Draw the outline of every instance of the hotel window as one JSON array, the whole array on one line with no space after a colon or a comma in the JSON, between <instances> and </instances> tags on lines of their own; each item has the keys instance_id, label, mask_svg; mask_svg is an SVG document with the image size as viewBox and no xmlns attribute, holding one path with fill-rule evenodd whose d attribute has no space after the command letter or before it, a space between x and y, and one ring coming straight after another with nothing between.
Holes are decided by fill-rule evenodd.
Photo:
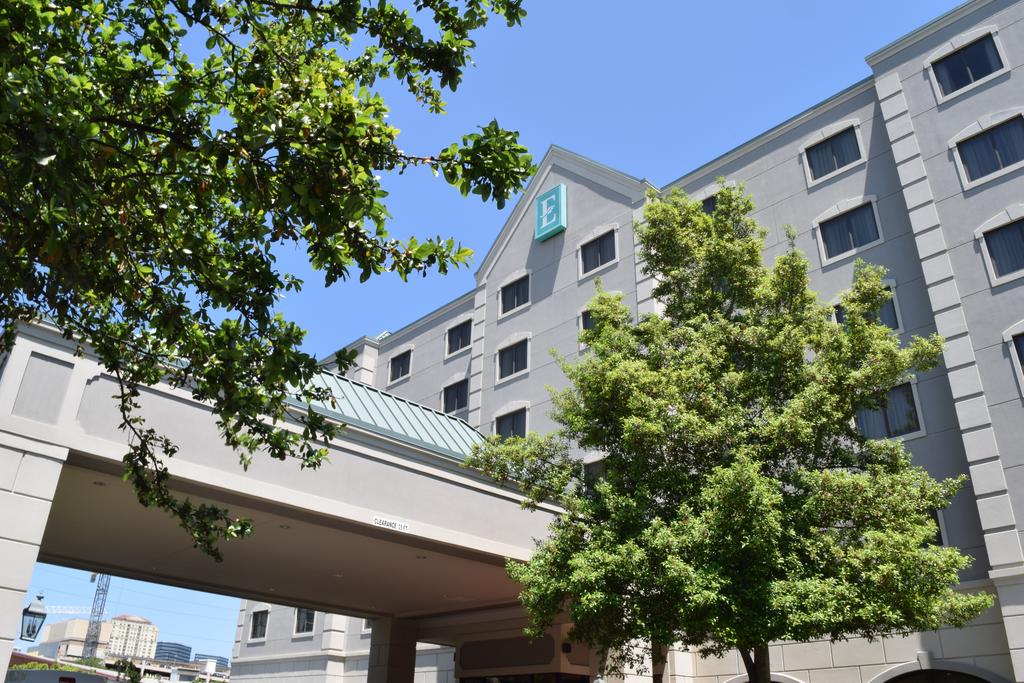
<instances>
[{"instance_id":1,"label":"hotel window","mask_svg":"<svg viewBox=\"0 0 1024 683\"><path fill-rule=\"evenodd\" d=\"M896 437L916 432L921 429L912 383L907 382L896 387L888 392L884 406L877 410L863 409L857 412L856 422L858 429L866 439L880 439Z\"/></svg>"},{"instance_id":2,"label":"hotel window","mask_svg":"<svg viewBox=\"0 0 1024 683\"><path fill-rule=\"evenodd\" d=\"M252 611L250 629L250 640L266 639L268 616L268 610Z\"/></svg>"},{"instance_id":3,"label":"hotel window","mask_svg":"<svg viewBox=\"0 0 1024 683\"><path fill-rule=\"evenodd\" d=\"M717 206L717 193L709 196L702 200L702 209L705 214L713 214Z\"/></svg>"},{"instance_id":4,"label":"hotel window","mask_svg":"<svg viewBox=\"0 0 1024 683\"><path fill-rule=\"evenodd\" d=\"M817 180L833 173L861 159L861 152L855 128L851 126L821 142L807 148L805 152L812 180Z\"/></svg>"},{"instance_id":5,"label":"hotel window","mask_svg":"<svg viewBox=\"0 0 1024 683\"><path fill-rule=\"evenodd\" d=\"M524 339L516 343L507 347L500 349L498 353L498 378L502 379L527 370L528 360L528 340Z\"/></svg>"},{"instance_id":6,"label":"hotel window","mask_svg":"<svg viewBox=\"0 0 1024 683\"><path fill-rule=\"evenodd\" d=\"M872 202L868 202L856 208L824 221L819 224L819 229L826 258L830 260L874 242L880 239L877 223Z\"/></svg>"},{"instance_id":7,"label":"hotel window","mask_svg":"<svg viewBox=\"0 0 1024 683\"><path fill-rule=\"evenodd\" d=\"M993 35L989 34L932 63L931 66L943 98L1003 69L1003 65Z\"/></svg>"},{"instance_id":8,"label":"hotel window","mask_svg":"<svg viewBox=\"0 0 1024 683\"><path fill-rule=\"evenodd\" d=\"M878 320L896 332L901 327L896 305L895 296L891 286L885 286L892 296L881 308L878 313ZM845 311L841 304L836 304L834 307L836 323L843 324L845 321Z\"/></svg>"},{"instance_id":9,"label":"hotel window","mask_svg":"<svg viewBox=\"0 0 1024 683\"><path fill-rule=\"evenodd\" d=\"M503 438L518 437L526 437L526 408L521 408L497 417L495 421L495 433Z\"/></svg>"},{"instance_id":10,"label":"hotel window","mask_svg":"<svg viewBox=\"0 0 1024 683\"><path fill-rule=\"evenodd\" d=\"M315 613L313 610L302 608L296 608L295 634L305 634L312 633L314 629Z\"/></svg>"},{"instance_id":11,"label":"hotel window","mask_svg":"<svg viewBox=\"0 0 1024 683\"><path fill-rule=\"evenodd\" d=\"M443 407L445 413L451 413L465 409L468 405L468 379L464 379L444 388L443 393Z\"/></svg>"},{"instance_id":12,"label":"hotel window","mask_svg":"<svg viewBox=\"0 0 1024 683\"><path fill-rule=\"evenodd\" d=\"M411 368L411 350L407 350L391 358L390 363L390 370L389 381L393 382L410 374Z\"/></svg>"},{"instance_id":13,"label":"hotel window","mask_svg":"<svg viewBox=\"0 0 1024 683\"><path fill-rule=\"evenodd\" d=\"M582 272L584 274L596 269L614 260L616 256L615 251L615 231L611 230L581 246Z\"/></svg>"},{"instance_id":14,"label":"hotel window","mask_svg":"<svg viewBox=\"0 0 1024 683\"><path fill-rule=\"evenodd\" d=\"M1017 380L1019 392L1024 396L1024 320L1018 322L1002 333L1003 342L1009 344L1009 354L1012 367Z\"/></svg>"},{"instance_id":15,"label":"hotel window","mask_svg":"<svg viewBox=\"0 0 1024 683\"><path fill-rule=\"evenodd\" d=\"M956 143L957 151L968 182L973 182L1024 161L1024 117L1017 115L1004 122L989 128L965 140Z\"/></svg>"},{"instance_id":16,"label":"hotel window","mask_svg":"<svg viewBox=\"0 0 1024 683\"><path fill-rule=\"evenodd\" d=\"M592 313L588 309L581 312L580 321L581 329L586 330L592 329L595 325Z\"/></svg>"},{"instance_id":17,"label":"hotel window","mask_svg":"<svg viewBox=\"0 0 1024 683\"><path fill-rule=\"evenodd\" d=\"M447 332L447 354L450 355L464 348L468 348L471 342L472 321L468 320L451 328Z\"/></svg>"},{"instance_id":18,"label":"hotel window","mask_svg":"<svg viewBox=\"0 0 1024 683\"><path fill-rule=\"evenodd\" d=\"M509 284L502 287L500 295L501 305L501 313L507 313L529 302L529 274Z\"/></svg>"},{"instance_id":19,"label":"hotel window","mask_svg":"<svg viewBox=\"0 0 1024 683\"><path fill-rule=\"evenodd\" d=\"M992 270L996 278L1001 278L1019 271L1024 270L1024 218L983 233L984 244Z\"/></svg>"}]
</instances>

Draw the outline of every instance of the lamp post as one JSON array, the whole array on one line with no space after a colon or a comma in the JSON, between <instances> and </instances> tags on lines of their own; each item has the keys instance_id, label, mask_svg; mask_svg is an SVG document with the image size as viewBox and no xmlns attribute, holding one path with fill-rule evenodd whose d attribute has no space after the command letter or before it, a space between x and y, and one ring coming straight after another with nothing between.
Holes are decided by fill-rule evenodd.
<instances>
[{"instance_id":1,"label":"lamp post","mask_svg":"<svg viewBox=\"0 0 1024 683\"><path fill-rule=\"evenodd\" d=\"M21 631L20 635L21 639L28 641L34 641L39 633L47 615L46 609L42 602L43 595L39 594L33 602L28 605L23 611Z\"/></svg>"}]
</instances>

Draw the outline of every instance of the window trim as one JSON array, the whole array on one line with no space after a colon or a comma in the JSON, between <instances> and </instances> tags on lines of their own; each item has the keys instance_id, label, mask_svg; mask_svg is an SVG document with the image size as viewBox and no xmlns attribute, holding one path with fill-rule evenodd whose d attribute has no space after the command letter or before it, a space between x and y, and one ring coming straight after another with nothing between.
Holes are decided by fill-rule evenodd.
<instances>
[{"instance_id":1,"label":"window trim","mask_svg":"<svg viewBox=\"0 0 1024 683\"><path fill-rule=\"evenodd\" d=\"M497 346L493 356L495 381L493 386L495 387L508 382L525 376L530 372L532 364L531 359L532 333L528 332L523 332L505 338L502 343ZM513 373L504 377L500 377L500 352L523 341L527 341L526 368Z\"/></svg>"},{"instance_id":2,"label":"window trim","mask_svg":"<svg viewBox=\"0 0 1024 683\"><path fill-rule=\"evenodd\" d=\"M897 436L886 437L888 439L906 441L913 440L927 436L927 431L917 386L917 376L912 376L905 382L901 382L892 387L892 390L906 383L911 385L912 396L919 426L918 430ZM856 418L854 422L856 426Z\"/></svg>"},{"instance_id":3,"label":"window trim","mask_svg":"<svg viewBox=\"0 0 1024 683\"><path fill-rule=\"evenodd\" d=\"M995 216L991 218L975 229L973 233L974 239L979 241L980 250L991 287L996 287L1024 277L1024 268L1002 276L997 276L985 238L986 234L1020 220L1024 220L1024 202L1008 206Z\"/></svg>"},{"instance_id":4,"label":"window trim","mask_svg":"<svg viewBox=\"0 0 1024 683\"><path fill-rule=\"evenodd\" d=\"M300 610L306 609L308 608L295 607L295 614L293 622L293 632L292 637L293 639L300 638L310 638L315 634L316 628L316 610L310 610L313 614L313 625L310 631L303 631L301 632L297 630L298 624L298 618Z\"/></svg>"},{"instance_id":5,"label":"window trim","mask_svg":"<svg viewBox=\"0 0 1024 683\"><path fill-rule=\"evenodd\" d=\"M412 357L414 354L415 344L407 343L392 350L388 356L386 364L387 380L386 387L390 387L409 380L412 375ZM391 361L406 352L410 352L409 372L401 376L394 379L391 378Z\"/></svg>"},{"instance_id":6,"label":"window trim","mask_svg":"<svg viewBox=\"0 0 1024 683\"><path fill-rule=\"evenodd\" d=\"M889 288L897 321L897 328L890 328L896 334L901 335L905 333L905 329L903 317L899 304L899 300L896 280L889 278L882 278L882 283ZM837 295L830 300L829 304L832 308L832 312L831 317L833 321L838 323L835 313L835 307L840 304L840 295Z\"/></svg>"},{"instance_id":7,"label":"window trim","mask_svg":"<svg viewBox=\"0 0 1024 683\"><path fill-rule=\"evenodd\" d=\"M922 65L930 83L938 105L942 105L967 93L974 89L1011 71L1011 66L1007 59L1006 52L999 37L999 29L995 24L972 29L953 38L940 48L930 54L924 61ZM934 63L939 61L951 55L972 43L982 39L987 35L991 35L998 55L1003 65L1002 68L949 94L944 95L933 67Z\"/></svg>"},{"instance_id":8,"label":"window trim","mask_svg":"<svg viewBox=\"0 0 1024 683\"><path fill-rule=\"evenodd\" d=\"M372 633L372 620L368 618L361 618L361 634L368 634Z\"/></svg>"},{"instance_id":9,"label":"window trim","mask_svg":"<svg viewBox=\"0 0 1024 683\"><path fill-rule=\"evenodd\" d=\"M443 351L443 359L446 360L457 357L469 352L472 348L473 344L473 328L474 320L472 314L465 314L446 327L442 337ZM470 341L468 345L449 353L448 348L448 336L450 331L466 322L470 322Z\"/></svg>"},{"instance_id":10,"label":"window trim","mask_svg":"<svg viewBox=\"0 0 1024 683\"><path fill-rule=\"evenodd\" d=\"M839 202L817 216L812 223L812 231L817 244L822 267L834 264L868 250L885 241L885 235L879 215L877 197L873 195L864 195L862 196L848 198ZM866 204L871 204L879 238L832 257L828 257L820 224L859 208Z\"/></svg>"},{"instance_id":11,"label":"window trim","mask_svg":"<svg viewBox=\"0 0 1024 683\"><path fill-rule=\"evenodd\" d=\"M949 547L949 539L947 531L945 518L944 509L935 509L936 520L938 528L939 540L942 547Z\"/></svg>"},{"instance_id":12,"label":"window trim","mask_svg":"<svg viewBox=\"0 0 1024 683\"><path fill-rule=\"evenodd\" d=\"M515 315L525 310L529 309L533 302L533 286L532 269L519 269L505 278L497 288L497 315L496 320L500 321L505 318ZM502 312L502 292L505 287L514 283L524 277L528 278L528 301L506 312Z\"/></svg>"},{"instance_id":13,"label":"window trim","mask_svg":"<svg viewBox=\"0 0 1024 683\"><path fill-rule=\"evenodd\" d=\"M804 169L805 179L809 188L819 185L866 164L867 160L866 148L863 142L861 130L861 123L859 119L853 118L832 124L821 129L802 143L799 148L799 157ZM807 153L808 149L852 127L853 128L859 151L861 156L857 161L837 169L816 179L812 177L811 169Z\"/></svg>"},{"instance_id":14,"label":"window trim","mask_svg":"<svg viewBox=\"0 0 1024 683\"><path fill-rule=\"evenodd\" d=\"M447 380L442 387L439 393L440 403L440 410L443 414L458 416L459 413L469 410L469 399L471 391L469 374L464 373L454 375ZM447 389L462 382L466 382L467 393L466 400L466 404L463 408L459 408L450 412L445 411L445 393Z\"/></svg>"},{"instance_id":15,"label":"window trim","mask_svg":"<svg viewBox=\"0 0 1024 683\"><path fill-rule=\"evenodd\" d=\"M269 620L270 606L265 604L260 604L257 608L249 610L249 616L247 633L248 637L246 642L250 643L266 642L269 631ZM264 633L262 637L253 637L253 617L258 613L266 613L267 619L264 629Z\"/></svg>"},{"instance_id":16,"label":"window trim","mask_svg":"<svg viewBox=\"0 0 1024 683\"><path fill-rule=\"evenodd\" d=\"M608 223L593 230L577 242L576 249L577 271L577 281L582 282L614 267L620 260L621 253L620 248L620 228L618 223ZM612 259L589 271L583 272L583 254L582 250L584 246L593 242L609 233L613 232L613 243L615 254Z\"/></svg>"},{"instance_id":17,"label":"window trim","mask_svg":"<svg viewBox=\"0 0 1024 683\"><path fill-rule=\"evenodd\" d=\"M1024 333L1024 320L1021 320L1003 331L1002 336L1003 343L1008 346L1011 362L1018 385L1018 390L1021 396L1024 397L1024 367L1019 357L1013 342L1013 337Z\"/></svg>"},{"instance_id":18,"label":"window trim","mask_svg":"<svg viewBox=\"0 0 1024 683\"><path fill-rule=\"evenodd\" d=\"M518 400L506 403L492 413L490 433L496 435L497 433L497 419L511 413L525 408L525 432L528 434L530 430L530 401Z\"/></svg>"},{"instance_id":19,"label":"window trim","mask_svg":"<svg viewBox=\"0 0 1024 683\"><path fill-rule=\"evenodd\" d=\"M735 180L725 179L724 183L716 182L711 183L688 195L691 200L704 202L704 200L713 195L717 195L723 188L734 188L738 186Z\"/></svg>"},{"instance_id":20,"label":"window trim","mask_svg":"<svg viewBox=\"0 0 1024 683\"><path fill-rule=\"evenodd\" d=\"M1024 118L1024 107L1015 107L981 117L964 128L948 141L948 148L953 158L961 183L964 192L974 189L982 185L1024 168L1024 159L975 180L970 180L958 149L958 145L963 142L1011 120L1016 117Z\"/></svg>"}]
</instances>

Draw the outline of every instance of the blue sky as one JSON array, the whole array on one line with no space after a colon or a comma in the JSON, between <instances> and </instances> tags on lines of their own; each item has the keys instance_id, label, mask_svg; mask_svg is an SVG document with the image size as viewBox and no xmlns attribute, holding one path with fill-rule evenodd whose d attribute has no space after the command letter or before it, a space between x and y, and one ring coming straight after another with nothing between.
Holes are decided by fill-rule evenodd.
<instances>
[{"instance_id":1,"label":"blue sky","mask_svg":"<svg viewBox=\"0 0 1024 683\"><path fill-rule=\"evenodd\" d=\"M419 110L409 97L390 85L381 88L392 104L391 121L402 130L401 147L410 153L431 153L495 117L505 127L517 130L538 161L551 143L559 145L660 186L869 75L864 56L958 5L952 0L861 0L853 12L842 3L802 0L767 2L684 2L677 0L525 0L529 14L521 28L508 30L499 21L479 35L472 68L456 93L448 96L449 114L438 117ZM306 278L306 289L282 301L281 311L309 331L305 348L321 358L362 335L395 330L472 288L475 264L442 277L433 275L404 282L386 275L364 284L340 283L328 290L304 265L303 254L281 254L281 265ZM502 210L461 195L425 170L385 179L394 236L452 236L483 257L513 207L512 202ZM112 581L107 614L137 613L159 624L162 639L183 642L206 654L231 654L238 600L116 578ZM38 564L30 590L44 592L50 605L90 605L93 587L86 572Z\"/></svg>"}]
</instances>

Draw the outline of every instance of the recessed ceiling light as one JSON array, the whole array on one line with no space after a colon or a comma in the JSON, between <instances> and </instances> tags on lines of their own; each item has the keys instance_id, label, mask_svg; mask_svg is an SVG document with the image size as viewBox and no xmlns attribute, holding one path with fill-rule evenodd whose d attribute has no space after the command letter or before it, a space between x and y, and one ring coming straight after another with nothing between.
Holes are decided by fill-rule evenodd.
<instances>
[{"instance_id":1,"label":"recessed ceiling light","mask_svg":"<svg viewBox=\"0 0 1024 683\"><path fill-rule=\"evenodd\" d=\"M286 524L281 524L278 526L282 529L290 529L291 527L290 525Z\"/></svg>"},{"instance_id":2,"label":"recessed ceiling light","mask_svg":"<svg viewBox=\"0 0 1024 683\"><path fill-rule=\"evenodd\" d=\"M332 573L332 577L337 578L343 578L344 574L335 572L337 573Z\"/></svg>"},{"instance_id":3,"label":"recessed ceiling light","mask_svg":"<svg viewBox=\"0 0 1024 683\"><path fill-rule=\"evenodd\" d=\"M96 480L98 481L93 481L92 484L99 487L103 487L106 486L106 482L100 481Z\"/></svg>"},{"instance_id":4,"label":"recessed ceiling light","mask_svg":"<svg viewBox=\"0 0 1024 683\"><path fill-rule=\"evenodd\" d=\"M267 589L269 593L270 592L272 593L277 591L276 590L276 589L272 587L271 587Z\"/></svg>"},{"instance_id":5,"label":"recessed ceiling light","mask_svg":"<svg viewBox=\"0 0 1024 683\"><path fill-rule=\"evenodd\" d=\"M418 555L420 554L416 555L416 559L421 560L426 560L428 556L424 555Z\"/></svg>"}]
</instances>

